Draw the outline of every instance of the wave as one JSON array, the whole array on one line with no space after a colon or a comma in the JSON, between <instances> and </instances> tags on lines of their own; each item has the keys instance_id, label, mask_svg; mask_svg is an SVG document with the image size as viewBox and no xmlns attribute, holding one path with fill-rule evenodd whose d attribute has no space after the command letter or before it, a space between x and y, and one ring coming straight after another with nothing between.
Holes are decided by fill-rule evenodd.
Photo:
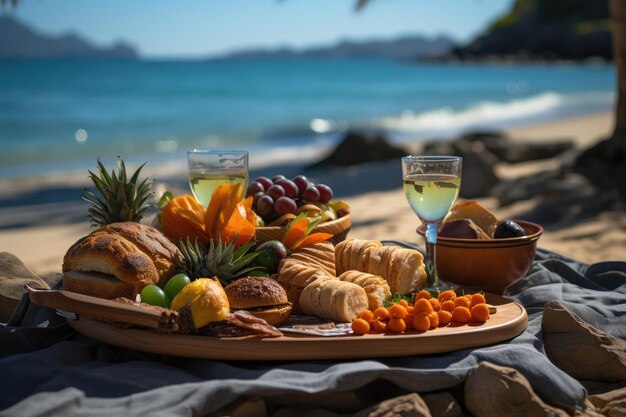
<instances>
[{"instance_id":1,"label":"wave","mask_svg":"<svg viewBox=\"0 0 626 417\"><path fill-rule=\"evenodd\" d=\"M528 98L511 100L506 102L482 101L459 110L446 107L425 111L417 114L409 110L405 111L399 116L384 117L371 120L366 125L371 128L380 129L398 133L407 133L428 135L433 133L444 134L458 133L471 128L500 127L505 125L536 122L571 115L607 109L614 104L615 96L613 92L600 91L565 94L553 92L547 92Z\"/></svg>"}]
</instances>

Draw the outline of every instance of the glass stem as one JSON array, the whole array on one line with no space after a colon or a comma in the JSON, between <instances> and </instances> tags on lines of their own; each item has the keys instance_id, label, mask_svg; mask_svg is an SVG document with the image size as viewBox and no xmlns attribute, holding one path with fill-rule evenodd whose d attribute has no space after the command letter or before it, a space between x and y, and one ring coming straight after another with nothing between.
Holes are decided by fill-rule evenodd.
<instances>
[{"instance_id":1,"label":"glass stem","mask_svg":"<svg viewBox=\"0 0 626 417\"><path fill-rule=\"evenodd\" d=\"M437 235L439 224L437 223L426 224L426 253L425 264L427 275L427 290L439 291L439 280L436 265L436 251Z\"/></svg>"}]
</instances>

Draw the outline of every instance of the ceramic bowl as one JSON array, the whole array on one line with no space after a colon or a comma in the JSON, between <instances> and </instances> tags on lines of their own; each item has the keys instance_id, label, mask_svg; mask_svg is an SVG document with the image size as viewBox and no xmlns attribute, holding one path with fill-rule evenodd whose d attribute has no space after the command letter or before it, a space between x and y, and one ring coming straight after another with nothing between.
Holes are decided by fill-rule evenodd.
<instances>
[{"instance_id":1,"label":"ceramic bowl","mask_svg":"<svg viewBox=\"0 0 626 417\"><path fill-rule=\"evenodd\" d=\"M474 239L464 239L444 237L438 237L436 250L437 266L440 280L446 281L466 287L476 288L493 293L501 293L508 287L527 274L532 264L536 252L537 242L543 232L542 226L526 221L514 220L527 232L527 236L510 238L482 240ZM422 225L418 229L419 234L424 235L424 229Z\"/></svg>"}]
</instances>

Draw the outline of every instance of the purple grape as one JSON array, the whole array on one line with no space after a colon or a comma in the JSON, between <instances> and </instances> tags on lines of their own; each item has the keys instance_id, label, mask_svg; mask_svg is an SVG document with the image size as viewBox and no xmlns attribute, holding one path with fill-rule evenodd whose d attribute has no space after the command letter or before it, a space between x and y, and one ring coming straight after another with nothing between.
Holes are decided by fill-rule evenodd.
<instances>
[{"instance_id":1,"label":"purple grape","mask_svg":"<svg viewBox=\"0 0 626 417\"><path fill-rule=\"evenodd\" d=\"M263 192L265 191L265 187L259 182L255 181L250 184L247 189L246 193L246 197L252 195L253 195L259 192Z\"/></svg>"},{"instance_id":2,"label":"purple grape","mask_svg":"<svg viewBox=\"0 0 626 417\"><path fill-rule=\"evenodd\" d=\"M309 185L302 194L302 198L306 201L314 203L319 201L320 195L320 193L318 189L314 186Z\"/></svg>"},{"instance_id":3,"label":"purple grape","mask_svg":"<svg viewBox=\"0 0 626 417\"><path fill-rule=\"evenodd\" d=\"M286 196L293 199L297 198L299 193L297 185L294 182L287 179L282 179L284 180L280 180L275 184L282 186L285 192Z\"/></svg>"},{"instance_id":4,"label":"purple grape","mask_svg":"<svg viewBox=\"0 0 626 417\"><path fill-rule=\"evenodd\" d=\"M283 175L276 175L272 177L272 181L275 185L279 181L287 178Z\"/></svg>"},{"instance_id":5,"label":"purple grape","mask_svg":"<svg viewBox=\"0 0 626 417\"><path fill-rule=\"evenodd\" d=\"M253 204L256 208L256 205L258 201L261 197L265 195L263 192L258 192L253 195Z\"/></svg>"},{"instance_id":6,"label":"purple grape","mask_svg":"<svg viewBox=\"0 0 626 417\"><path fill-rule=\"evenodd\" d=\"M274 205L274 209L276 213L280 216L289 213L294 213L297 207L295 201L288 197L284 196L277 199Z\"/></svg>"},{"instance_id":7,"label":"purple grape","mask_svg":"<svg viewBox=\"0 0 626 417\"><path fill-rule=\"evenodd\" d=\"M309 184L309 181L306 176L302 175L297 175L299 176L294 177L293 181L296 185L300 194L302 194Z\"/></svg>"},{"instance_id":8,"label":"purple grape","mask_svg":"<svg viewBox=\"0 0 626 417\"><path fill-rule=\"evenodd\" d=\"M264 191L268 189L273 184L272 180L266 177L262 176L263 177L259 177L253 181L259 183L264 187Z\"/></svg>"},{"instance_id":9,"label":"purple grape","mask_svg":"<svg viewBox=\"0 0 626 417\"><path fill-rule=\"evenodd\" d=\"M271 186L266 190L266 195L270 196L273 200L277 200L280 196L281 197L285 195L285 190L281 185L275 184Z\"/></svg>"},{"instance_id":10,"label":"purple grape","mask_svg":"<svg viewBox=\"0 0 626 417\"><path fill-rule=\"evenodd\" d=\"M332 189L328 186L324 184L317 184L316 187L319 192L319 201L323 203L327 203L328 202L332 199L333 195L333 193Z\"/></svg>"},{"instance_id":11,"label":"purple grape","mask_svg":"<svg viewBox=\"0 0 626 417\"><path fill-rule=\"evenodd\" d=\"M274 201L271 197L267 195L262 195L258 200L256 205L256 209L257 213L263 217L271 215L274 211Z\"/></svg>"}]
</instances>

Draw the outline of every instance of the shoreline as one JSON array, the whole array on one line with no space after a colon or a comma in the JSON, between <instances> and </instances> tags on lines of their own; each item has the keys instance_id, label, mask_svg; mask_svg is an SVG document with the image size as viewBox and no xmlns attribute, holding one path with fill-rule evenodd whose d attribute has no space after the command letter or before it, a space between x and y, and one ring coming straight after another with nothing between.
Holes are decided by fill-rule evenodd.
<instances>
[{"instance_id":1,"label":"shoreline","mask_svg":"<svg viewBox=\"0 0 626 417\"><path fill-rule=\"evenodd\" d=\"M71 244L92 230L87 219L87 205L80 198L80 186L88 182L86 174L84 178L58 176L16 181L3 181L0 186L0 250L13 253L35 272L40 274L60 271L63 256ZM393 160L325 171L305 171L305 175L332 186L336 197L348 200L352 208L353 227L349 236L367 239L389 239L415 242L417 237L414 231L419 222L406 202L400 186L400 167ZM539 242L539 246L586 262L623 259L626 252L626 222L623 215L605 213L595 218L567 229L545 232ZM613 128L613 112L599 112L576 117L524 126L517 126L504 130L513 140L546 141L568 138L574 141L578 149L587 147L610 134ZM499 164L495 170L501 178L513 178L558 166L558 161L548 160L512 165ZM185 165L180 169L169 172L156 183L157 190L165 187L177 194L188 192ZM302 163L251 168L251 177L283 173L288 176L302 172ZM494 198L478 199L502 219L520 210L520 205L499 209ZM421 142L413 142L410 147L411 152L418 150ZM6 227L12 218L20 227Z\"/></svg>"}]
</instances>

